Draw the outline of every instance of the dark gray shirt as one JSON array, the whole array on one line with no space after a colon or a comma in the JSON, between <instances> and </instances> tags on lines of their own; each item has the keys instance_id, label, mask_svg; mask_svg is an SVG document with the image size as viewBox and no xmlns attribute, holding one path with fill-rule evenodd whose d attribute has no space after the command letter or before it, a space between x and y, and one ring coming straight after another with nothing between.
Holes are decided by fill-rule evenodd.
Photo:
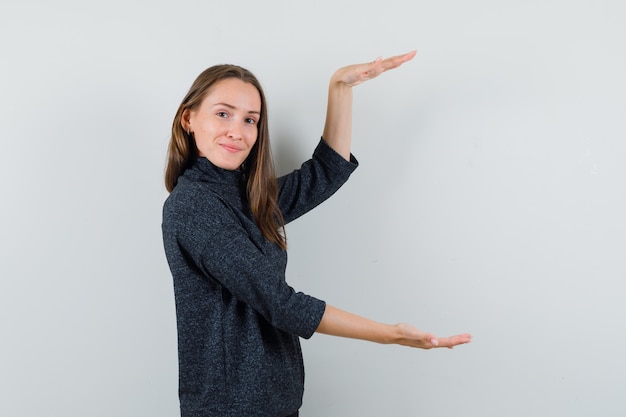
<instances>
[{"instance_id":1,"label":"dark gray shirt","mask_svg":"<svg viewBox=\"0 0 626 417\"><path fill-rule=\"evenodd\" d=\"M299 337L310 338L320 323L325 307L323 301L293 290L284 279L288 255L276 245L267 241L254 222L243 190L241 172L217 168L208 159L202 157L179 178L177 185L164 204L162 227L165 251L173 278L177 318L179 361L179 396L182 417L284 417L294 412L301 407L304 385L304 372ZM334 194L356 168L358 162L352 157L348 163L321 139L311 159L294 172L279 179L279 206L287 223L306 213Z\"/></svg>"}]
</instances>

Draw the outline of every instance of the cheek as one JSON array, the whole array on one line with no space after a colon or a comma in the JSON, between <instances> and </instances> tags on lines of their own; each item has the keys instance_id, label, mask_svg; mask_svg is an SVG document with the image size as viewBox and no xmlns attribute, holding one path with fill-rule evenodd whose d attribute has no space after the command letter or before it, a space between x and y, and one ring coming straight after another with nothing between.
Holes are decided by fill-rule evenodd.
<instances>
[{"instance_id":1,"label":"cheek","mask_svg":"<svg viewBox=\"0 0 626 417\"><path fill-rule=\"evenodd\" d=\"M250 147L254 146L254 145L258 139L258 132L256 131L252 132L248 136L247 141Z\"/></svg>"}]
</instances>

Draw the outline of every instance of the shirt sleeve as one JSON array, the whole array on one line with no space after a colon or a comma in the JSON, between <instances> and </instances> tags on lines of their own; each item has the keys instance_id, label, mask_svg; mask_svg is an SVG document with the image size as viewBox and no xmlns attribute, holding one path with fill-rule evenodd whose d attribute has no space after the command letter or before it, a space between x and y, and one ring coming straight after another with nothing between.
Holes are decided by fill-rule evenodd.
<instances>
[{"instance_id":1,"label":"shirt sleeve","mask_svg":"<svg viewBox=\"0 0 626 417\"><path fill-rule=\"evenodd\" d=\"M278 179L279 185L278 203L286 223L294 220L311 210L333 195L348 179L351 174L358 166L358 162L354 156L350 154L350 161L346 160L329 146L322 137L311 158L307 161L297 170Z\"/></svg>"},{"instance_id":2,"label":"shirt sleeve","mask_svg":"<svg viewBox=\"0 0 626 417\"><path fill-rule=\"evenodd\" d=\"M313 297L293 290L286 282L282 265L277 265L272 260L277 258L268 255L268 251L281 251L278 247L263 239L261 244L254 242L238 217L217 195L208 199L206 195L194 202L194 215L188 215L186 220L179 224L178 243L186 254L209 280L214 280L227 289L236 299L249 305L275 327L287 332L306 338L311 337L319 324L325 309L325 303Z\"/></svg>"}]
</instances>

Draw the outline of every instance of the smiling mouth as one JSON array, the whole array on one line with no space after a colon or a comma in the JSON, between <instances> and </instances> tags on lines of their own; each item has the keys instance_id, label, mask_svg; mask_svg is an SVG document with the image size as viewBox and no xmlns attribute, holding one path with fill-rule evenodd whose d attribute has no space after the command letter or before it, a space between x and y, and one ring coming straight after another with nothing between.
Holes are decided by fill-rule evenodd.
<instances>
[{"instance_id":1,"label":"smiling mouth","mask_svg":"<svg viewBox=\"0 0 626 417\"><path fill-rule=\"evenodd\" d=\"M241 151L241 149L235 146L224 144L221 145L226 151L234 153L240 151Z\"/></svg>"}]
</instances>

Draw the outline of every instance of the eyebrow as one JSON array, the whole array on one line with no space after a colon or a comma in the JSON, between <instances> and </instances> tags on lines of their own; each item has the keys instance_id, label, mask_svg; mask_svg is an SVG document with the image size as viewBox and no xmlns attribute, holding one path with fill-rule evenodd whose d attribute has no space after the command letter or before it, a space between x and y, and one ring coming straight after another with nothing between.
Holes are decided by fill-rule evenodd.
<instances>
[{"instance_id":1,"label":"eyebrow","mask_svg":"<svg viewBox=\"0 0 626 417\"><path fill-rule=\"evenodd\" d=\"M218 102L213 104L213 107L220 106L228 107L230 109L236 110L237 108L237 107L227 103L222 102ZM250 110L247 112L250 114L255 114L260 115L260 111Z\"/></svg>"}]
</instances>

